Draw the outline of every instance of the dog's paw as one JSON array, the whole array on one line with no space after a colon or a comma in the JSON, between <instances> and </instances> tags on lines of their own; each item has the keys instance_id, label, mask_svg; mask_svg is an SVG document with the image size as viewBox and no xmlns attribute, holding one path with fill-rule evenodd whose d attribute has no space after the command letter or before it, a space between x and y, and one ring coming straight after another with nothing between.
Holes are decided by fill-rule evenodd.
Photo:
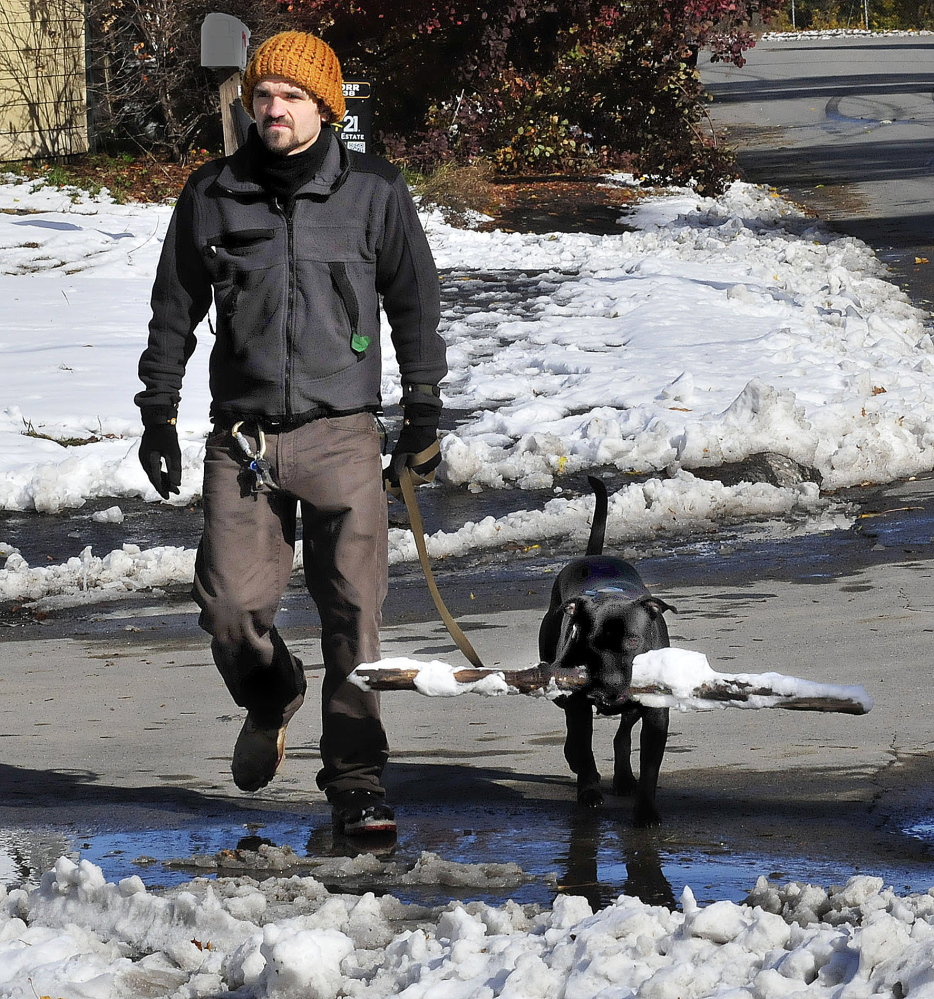
<instances>
[{"instance_id":1,"label":"dog's paw","mask_svg":"<svg viewBox=\"0 0 934 999\"><path fill-rule=\"evenodd\" d=\"M632 796L636 791L639 784L636 779L631 773L627 775L622 775L614 777L612 788L614 795L622 797Z\"/></svg>"},{"instance_id":2,"label":"dog's paw","mask_svg":"<svg viewBox=\"0 0 934 999\"><path fill-rule=\"evenodd\" d=\"M603 805L604 801L603 795L599 788L590 786L578 789L577 798L578 805L583 808L594 810L599 808Z\"/></svg>"},{"instance_id":3,"label":"dog's paw","mask_svg":"<svg viewBox=\"0 0 934 999\"><path fill-rule=\"evenodd\" d=\"M661 825L661 817L653 802L638 802L635 808L633 821L636 828L653 828Z\"/></svg>"}]
</instances>

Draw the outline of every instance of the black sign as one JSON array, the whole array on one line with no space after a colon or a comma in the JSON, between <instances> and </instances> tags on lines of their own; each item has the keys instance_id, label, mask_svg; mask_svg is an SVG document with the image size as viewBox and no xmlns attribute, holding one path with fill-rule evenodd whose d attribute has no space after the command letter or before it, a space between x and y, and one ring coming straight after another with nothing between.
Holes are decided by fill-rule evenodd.
<instances>
[{"instance_id":1,"label":"black sign","mask_svg":"<svg viewBox=\"0 0 934 999\"><path fill-rule=\"evenodd\" d=\"M346 105L346 113L340 126L340 134L348 148L360 152L369 152L372 148L372 126L371 85L369 81L357 80L344 80L343 85L343 93Z\"/></svg>"}]
</instances>

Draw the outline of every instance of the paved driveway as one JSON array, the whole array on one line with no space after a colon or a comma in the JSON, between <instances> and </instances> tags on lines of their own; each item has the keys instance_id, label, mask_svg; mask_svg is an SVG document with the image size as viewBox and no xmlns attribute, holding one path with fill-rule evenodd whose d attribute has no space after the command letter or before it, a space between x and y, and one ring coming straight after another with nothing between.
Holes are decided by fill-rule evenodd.
<instances>
[{"instance_id":1,"label":"paved driveway","mask_svg":"<svg viewBox=\"0 0 934 999\"><path fill-rule=\"evenodd\" d=\"M699 60L702 80L714 99L710 109L712 120L725 131L747 179L788 190L795 199L810 207L845 233L857 236L876 248L919 303L934 301L934 264L914 262L934 258L934 35L917 36L874 36L762 41L748 53L747 64L741 68Z\"/></svg>"}]
</instances>

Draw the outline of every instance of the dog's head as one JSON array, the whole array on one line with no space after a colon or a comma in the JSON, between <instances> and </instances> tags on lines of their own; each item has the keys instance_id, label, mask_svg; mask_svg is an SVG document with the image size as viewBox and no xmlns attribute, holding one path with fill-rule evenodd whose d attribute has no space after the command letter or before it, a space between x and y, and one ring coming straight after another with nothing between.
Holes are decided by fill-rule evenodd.
<instances>
[{"instance_id":1,"label":"dog's head","mask_svg":"<svg viewBox=\"0 0 934 999\"><path fill-rule=\"evenodd\" d=\"M598 713L607 715L618 714L629 700L634 656L667 645L667 631L662 620L663 612L675 609L654 596L645 595L635 599L626 599L616 594L597 594L574 597L563 605L562 633L556 665L566 668L583 666L588 672L591 681L580 692L593 703Z\"/></svg>"}]
</instances>

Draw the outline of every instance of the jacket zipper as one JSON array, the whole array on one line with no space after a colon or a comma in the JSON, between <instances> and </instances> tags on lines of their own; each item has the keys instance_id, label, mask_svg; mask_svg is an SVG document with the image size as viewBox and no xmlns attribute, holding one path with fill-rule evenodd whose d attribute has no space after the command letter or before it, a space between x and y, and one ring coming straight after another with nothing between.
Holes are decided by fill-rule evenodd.
<instances>
[{"instance_id":1,"label":"jacket zipper","mask_svg":"<svg viewBox=\"0 0 934 999\"><path fill-rule=\"evenodd\" d=\"M284 375L285 415L288 420L292 415L292 395L291 391L294 348L295 285L294 227L293 223L294 205L292 211L287 211L277 198L276 206L285 219L287 230L287 269L288 273L287 290L287 306L285 336L285 370Z\"/></svg>"}]
</instances>

